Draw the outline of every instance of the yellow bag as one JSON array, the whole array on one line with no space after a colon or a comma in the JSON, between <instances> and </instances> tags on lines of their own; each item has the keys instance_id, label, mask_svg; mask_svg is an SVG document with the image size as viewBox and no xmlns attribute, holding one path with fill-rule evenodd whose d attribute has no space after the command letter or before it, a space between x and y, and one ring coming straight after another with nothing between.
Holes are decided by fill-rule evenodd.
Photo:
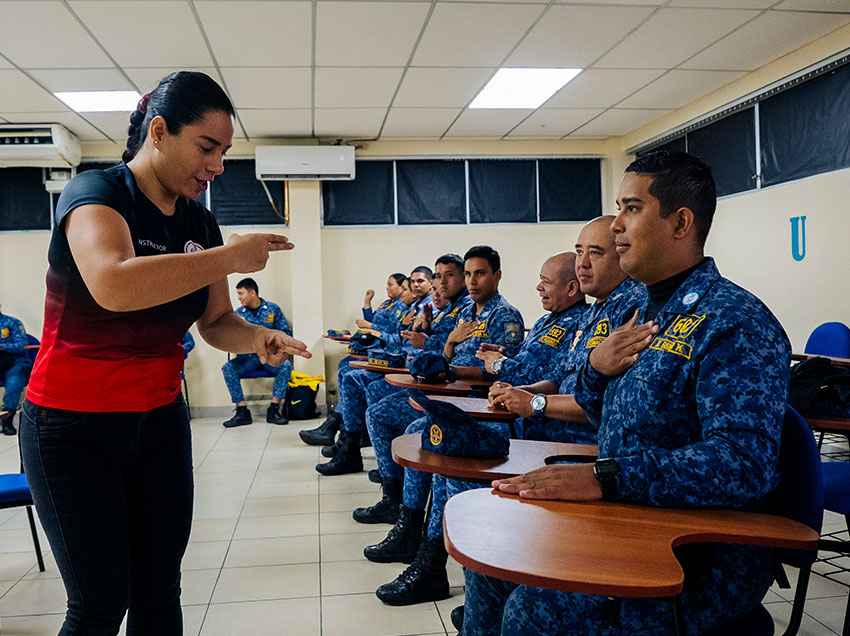
<instances>
[{"instance_id":1,"label":"yellow bag","mask_svg":"<svg viewBox=\"0 0 850 636\"><path fill-rule=\"evenodd\" d=\"M324 380L323 376L311 375L298 371L292 371L288 387L293 388L304 386L309 387L312 391L317 391L319 386Z\"/></svg>"}]
</instances>

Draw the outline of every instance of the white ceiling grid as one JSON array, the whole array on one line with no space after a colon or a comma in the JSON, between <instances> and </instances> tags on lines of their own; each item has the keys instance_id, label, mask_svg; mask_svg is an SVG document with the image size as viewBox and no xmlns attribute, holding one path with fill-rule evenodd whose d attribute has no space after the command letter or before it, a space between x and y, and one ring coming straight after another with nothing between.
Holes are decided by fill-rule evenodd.
<instances>
[{"instance_id":1,"label":"white ceiling grid","mask_svg":"<svg viewBox=\"0 0 850 636\"><path fill-rule=\"evenodd\" d=\"M624 134L850 22L850 0L62 0L0 0L0 11L7 26L0 44L0 120L16 123L61 122L84 140L124 141L128 113L73 113L51 93L72 90L151 90L165 74L178 69L200 69L222 83L237 107L239 137L319 137L337 139L420 137L546 138L605 137ZM469 110L470 102L499 67L580 67L586 69L537 110Z\"/></svg>"}]
</instances>

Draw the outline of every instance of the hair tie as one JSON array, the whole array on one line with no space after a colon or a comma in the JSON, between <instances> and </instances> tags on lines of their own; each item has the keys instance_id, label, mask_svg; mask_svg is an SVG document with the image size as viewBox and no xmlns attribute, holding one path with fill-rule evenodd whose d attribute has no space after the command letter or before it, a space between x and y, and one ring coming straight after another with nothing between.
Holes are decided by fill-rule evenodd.
<instances>
[{"instance_id":1,"label":"hair tie","mask_svg":"<svg viewBox=\"0 0 850 636\"><path fill-rule=\"evenodd\" d=\"M147 93L140 99L137 105L137 110L142 113L146 115L148 108L148 104L150 100L151 93Z\"/></svg>"}]
</instances>

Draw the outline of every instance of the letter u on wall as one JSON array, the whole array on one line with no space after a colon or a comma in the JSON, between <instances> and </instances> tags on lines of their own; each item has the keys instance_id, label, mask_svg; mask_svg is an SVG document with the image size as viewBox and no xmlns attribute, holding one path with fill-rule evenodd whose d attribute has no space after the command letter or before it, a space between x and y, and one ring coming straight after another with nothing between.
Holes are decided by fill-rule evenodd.
<instances>
[{"instance_id":1,"label":"letter u on wall","mask_svg":"<svg viewBox=\"0 0 850 636\"><path fill-rule=\"evenodd\" d=\"M791 229L791 250L792 256L795 261L801 261L805 259L807 250L806 231L806 216L790 217Z\"/></svg>"}]
</instances>

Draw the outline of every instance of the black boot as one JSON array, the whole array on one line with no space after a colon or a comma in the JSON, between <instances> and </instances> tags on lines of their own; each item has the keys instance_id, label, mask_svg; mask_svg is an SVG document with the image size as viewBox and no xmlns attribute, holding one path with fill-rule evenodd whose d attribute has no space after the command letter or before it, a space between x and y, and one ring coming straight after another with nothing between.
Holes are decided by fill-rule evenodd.
<instances>
[{"instance_id":1,"label":"black boot","mask_svg":"<svg viewBox=\"0 0 850 636\"><path fill-rule=\"evenodd\" d=\"M266 421L271 424L281 425L285 425L289 423L288 418L282 413L280 409L282 405L278 403L271 402L267 410Z\"/></svg>"},{"instance_id":2,"label":"black boot","mask_svg":"<svg viewBox=\"0 0 850 636\"><path fill-rule=\"evenodd\" d=\"M316 470L321 474L327 476L333 476L353 473L362 472L363 468L363 463L359 443L359 433L352 433L345 431L340 431L339 449L335 456L329 462L322 464L316 464Z\"/></svg>"},{"instance_id":3,"label":"black boot","mask_svg":"<svg viewBox=\"0 0 850 636\"><path fill-rule=\"evenodd\" d=\"M223 426L229 428L252 424L252 416L247 406L237 406L234 415L229 419L223 423Z\"/></svg>"},{"instance_id":4,"label":"black boot","mask_svg":"<svg viewBox=\"0 0 850 636\"><path fill-rule=\"evenodd\" d=\"M341 417L337 412L332 410L320 426L314 429L311 429L299 431L299 436L303 442L309 445L320 446L328 446L333 444L335 436L340 427Z\"/></svg>"},{"instance_id":5,"label":"black boot","mask_svg":"<svg viewBox=\"0 0 850 636\"><path fill-rule=\"evenodd\" d=\"M13 424L14 419L16 411L12 411L8 412L0 417L0 426L2 429L2 434L9 436L14 436L17 432Z\"/></svg>"},{"instance_id":6,"label":"black boot","mask_svg":"<svg viewBox=\"0 0 850 636\"><path fill-rule=\"evenodd\" d=\"M353 519L359 523L370 524L385 523L394 525L398 521L402 487L402 482L398 480L388 480L383 483L383 495L381 501L374 505L369 507L357 508L353 511Z\"/></svg>"},{"instance_id":7,"label":"black boot","mask_svg":"<svg viewBox=\"0 0 850 636\"><path fill-rule=\"evenodd\" d=\"M364 426L362 431L360 443L360 448L371 447L372 445L370 435L367 428Z\"/></svg>"},{"instance_id":8,"label":"black boot","mask_svg":"<svg viewBox=\"0 0 850 636\"><path fill-rule=\"evenodd\" d=\"M452 610L450 616L452 624L458 632L462 632L463 627L464 613L464 605L462 605L457 607Z\"/></svg>"},{"instance_id":9,"label":"black boot","mask_svg":"<svg viewBox=\"0 0 850 636\"><path fill-rule=\"evenodd\" d=\"M331 458L335 457L340 447L340 442L341 436L337 436L337 439L331 443L331 445L323 447L320 452L322 456L327 458Z\"/></svg>"},{"instance_id":10,"label":"black boot","mask_svg":"<svg viewBox=\"0 0 850 636\"><path fill-rule=\"evenodd\" d=\"M424 538L415 559L411 565L392 582L382 585L376 590L376 594L381 601L391 606L404 606L427 602L443 600L450 597L448 577L446 567L447 555L442 538L434 539Z\"/></svg>"},{"instance_id":11,"label":"black boot","mask_svg":"<svg viewBox=\"0 0 850 636\"><path fill-rule=\"evenodd\" d=\"M420 510L412 510L400 504L398 519L383 541L375 545L367 546L364 550L364 556L370 561L382 563L410 563L416 558L422 540L425 512Z\"/></svg>"},{"instance_id":12,"label":"black boot","mask_svg":"<svg viewBox=\"0 0 850 636\"><path fill-rule=\"evenodd\" d=\"M370 482L379 484L382 483L380 472L378 469L372 469L368 471L368 478Z\"/></svg>"}]
</instances>

